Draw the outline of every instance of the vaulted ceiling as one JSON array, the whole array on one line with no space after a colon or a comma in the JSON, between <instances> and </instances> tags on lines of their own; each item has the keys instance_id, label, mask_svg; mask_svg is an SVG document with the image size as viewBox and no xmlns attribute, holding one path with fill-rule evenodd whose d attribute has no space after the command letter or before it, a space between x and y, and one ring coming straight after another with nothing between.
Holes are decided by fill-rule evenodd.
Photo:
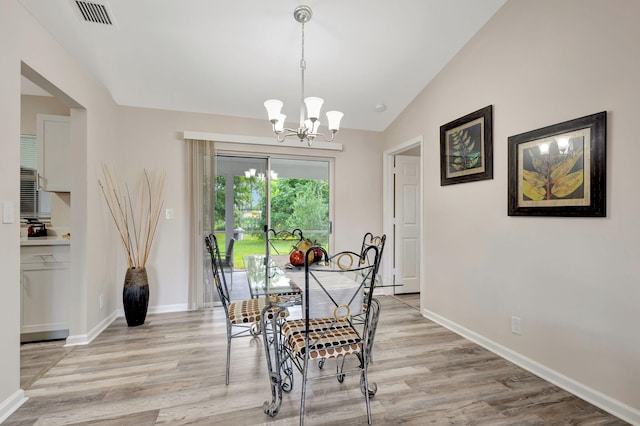
<instances>
[{"instance_id":1,"label":"vaulted ceiling","mask_svg":"<svg viewBox=\"0 0 640 426\"><path fill-rule=\"evenodd\" d=\"M263 100L275 98L285 101L284 111L295 126L299 113L301 90L301 25L292 17L295 7L303 3L313 8L313 17L305 26L305 95L322 97L325 101L323 111L334 109L344 111L343 128L383 131L503 4L506 0L104 0L19 0L22 4L78 62L109 90L117 104L122 105L266 119ZM79 6L98 6L110 16L111 24L88 22L83 18Z\"/></svg>"}]
</instances>

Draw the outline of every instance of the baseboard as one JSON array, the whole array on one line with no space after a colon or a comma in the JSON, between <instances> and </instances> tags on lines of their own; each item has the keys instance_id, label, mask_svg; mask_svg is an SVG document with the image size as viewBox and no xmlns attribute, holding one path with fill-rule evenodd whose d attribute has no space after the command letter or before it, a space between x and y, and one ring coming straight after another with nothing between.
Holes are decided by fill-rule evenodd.
<instances>
[{"instance_id":1,"label":"baseboard","mask_svg":"<svg viewBox=\"0 0 640 426\"><path fill-rule=\"evenodd\" d=\"M163 305L151 307L148 311L148 313L153 314L161 313L178 312L182 312L190 310L187 304L174 304L172 305Z\"/></svg>"},{"instance_id":2,"label":"baseboard","mask_svg":"<svg viewBox=\"0 0 640 426\"><path fill-rule=\"evenodd\" d=\"M175 304L171 305L163 305L153 306L148 308L147 314L154 314L176 312L183 312L191 310L187 304ZM121 307L118 311L118 317L124 317L124 311Z\"/></svg>"},{"instance_id":3,"label":"baseboard","mask_svg":"<svg viewBox=\"0 0 640 426\"><path fill-rule=\"evenodd\" d=\"M69 335L69 329L60 329L59 330L41 331L37 332L21 333L20 338L20 343L38 342L48 340L59 340L66 339Z\"/></svg>"},{"instance_id":4,"label":"baseboard","mask_svg":"<svg viewBox=\"0 0 640 426\"><path fill-rule=\"evenodd\" d=\"M12 414L29 399L25 395L24 390L20 389L15 392L8 398L0 404L0 425Z\"/></svg>"},{"instance_id":5,"label":"baseboard","mask_svg":"<svg viewBox=\"0 0 640 426\"><path fill-rule=\"evenodd\" d=\"M593 389L514 351L443 317L426 309L421 309L422 315L461 336L475 343L534 374L621 419L635 425L640 425L640 410L634 408L598 391Z\"/></svg>"},{"instance_id":6,"label":"baseboard","mask_svg":"<svg viewBox=\"0 0 640 426\"><path fill-rule=\"evenodd\" d=\"M88 334L78 335L70 335L66 340L65 347L70 346L87 345L92 341L98 336L118 317L118 311L113 311L109 316L104 319L91 330L90 330Z\"/></svg>"}]
</instances>

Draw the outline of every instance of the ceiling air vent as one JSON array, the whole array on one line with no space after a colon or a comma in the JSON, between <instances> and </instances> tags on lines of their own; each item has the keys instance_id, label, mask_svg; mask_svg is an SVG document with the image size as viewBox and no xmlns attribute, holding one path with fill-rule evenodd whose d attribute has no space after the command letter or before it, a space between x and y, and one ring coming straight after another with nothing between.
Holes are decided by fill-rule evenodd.
<instances>
[{"instance_id":1,"label":"ceiling air vent","mask_svg":"<svg viewBox=\"0 0 640 426\"><path fill-rule=\"evenodd\" d=\"M101 24L110 25L114 25L112 18L110 17L108 8L106 4L98 3L90 1L75 0L75 3L77 6L83 19L87 22L97 23Z\"/></svg>"}]
</instances>

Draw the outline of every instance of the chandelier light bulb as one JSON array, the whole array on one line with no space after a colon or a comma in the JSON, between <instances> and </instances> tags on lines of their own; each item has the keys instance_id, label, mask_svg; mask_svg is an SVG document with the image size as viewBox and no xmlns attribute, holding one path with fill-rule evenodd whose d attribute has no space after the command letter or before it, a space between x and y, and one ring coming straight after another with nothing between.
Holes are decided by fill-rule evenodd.
<instances>
[{"instance_id":1,"label":"chandelier light bulb","mask_svg":"<svg viewBox=\"0 0 640 426\"><path fill-rule=\"evenodd\" d=\"M268 115L268 119L274 124L274 120L278 120L281 114L281 110L283 106L283 102L279 100L275 99L264 101L264 105L267 111Z\"/></svg>"},{"instance_id":2,"label":"chandelier light bulb","mask_svg":"<svg viewBox=\"0 0 640 426\"><path fill-rule=\"evenodd\" d=\"M275 120L274 127L274 131L279 134L283 132L284 130L284 125L286 117L286 115L282 114L278 114Z\"/></svg>"},{"instance_id":3,"label":"chandelier light bulb","mask_svg":"<svg viewBox=\"0 0 640 426\"><path fill-rule=\"evenodd\" d=\"M308 97L304 99L305 106L306 104L307 114L308 118L312 121L314 121L318 119L320 115L320 111L324 101L322 98L316 97Z\"/></svg>"},{"instance_id":4,"label":"chandelier light bulb","mask_svg":"<svg viewBox=\"0 0 640 426\"><path fill-rule=\"evenodd\" d=\"M328 111L326 114L328 122L328 127L330 131L334 133L338 131L340 126L340 122L344 114L342 112L338 111Z\"/></svg>"}]
</instances>

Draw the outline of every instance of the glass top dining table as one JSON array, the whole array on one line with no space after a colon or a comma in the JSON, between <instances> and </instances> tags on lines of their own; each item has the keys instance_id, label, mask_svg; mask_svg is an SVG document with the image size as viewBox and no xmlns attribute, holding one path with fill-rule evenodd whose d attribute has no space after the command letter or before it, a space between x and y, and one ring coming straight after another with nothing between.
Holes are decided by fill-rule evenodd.
<instances>
[{"instance_id":1,"label":"glass top dining table","mask_svg":"<svg viewBox=\"0 0 640 426\"><path fill-rule=\"evenodd\" d=\"M301 289L295 281L295 274L285 270L284 264L288 261L288 256L284 255L276 256L269 256L268 261L266 255L258 254L260 255L249 255L243 257L251 294L252 298L262 297L271 295L288 296L299 296L301 293ZM301 277L304 281L304 272Z\"/></svg>"},{"instance_id":2,"label":"glass top dining table","mask_svg":"<svg viewBox=\"0 0 640 426\"><path fill-rule=\"evenodd\" d=\"M243 256L252 299L269 295L292 296L300 296L302 292L301 287L305 286L305 276L304 267L293 267L289 263L289 255L271 255L266 262L267 256L262 254ZM385 276L377 273L375 281L375 288L388 287L402 287L402 284L393 277ZM339 259L337 263L334 263L326 269L339 269ZM268 263L268 268L265 269L265 263Z\"/></svg>"}]
</instances>

